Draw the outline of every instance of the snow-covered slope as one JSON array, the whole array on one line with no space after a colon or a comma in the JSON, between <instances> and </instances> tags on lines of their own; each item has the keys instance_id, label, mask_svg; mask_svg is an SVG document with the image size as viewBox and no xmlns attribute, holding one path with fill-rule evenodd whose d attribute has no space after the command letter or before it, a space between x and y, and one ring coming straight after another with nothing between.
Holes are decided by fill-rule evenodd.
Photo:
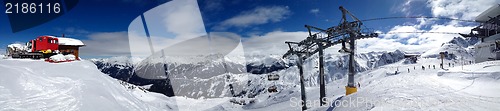
<instances>
[{"instance_id":1,"label":"snow-covered slope","mask_svg":"<svg viewBox=\"0 0 500 111\"><path fill-rule=\"evenodd\" d=\"M478 41L474 39L469 39L469 38L466 40L461 37L456 37L454 38L448 42L441 45L441 47L427 51L421 55L421 57L428 58L438 58L440 57L439 53L442 52L447 52L448 54L449 55L445 55L445 58L450 60L453 59L461 59L462 57L468 59L474 58L473 57L473 51L470 47L477 43Z\"/></svg>"},{"instance_id":2,"label":"snow-covered slope","mask_svg":"<svg viewBox=\"0 0 500 111\"><path fill-rule=\"evenodd\" d=\"M319 87L306 87L306 93L308 110L325 110L329 111L333 110L346 111L383 110L458 110L469 111L473 110L488 111L493 111L500 110L500 96L496 93L500 91L500 61L487 62L479 64L465 65L462 71L461 66L451 67L444 66L447 70L442 70L438 68L424 69L413 69L414 66L425 66L433 64L438 64L440 60L432 58L427 59L421 59L415 64L405 64L401 61L368 71L362 72L355 76L355 80L361 84L357 92L351 95L345 96L344 87L348 80L345 78L326 84L328 105L319 106ZM196 103L187 105L198 109L196 110L227 110L227 111L240 110L300 110L300 90L297 85L288 85L292 87L279 87L280 91L276 93L269 93L265 92L252 98L245 97L231 98L215 98L199 100L195 99L186 99L182 101ZM397 66L402 69L410 69L410 72L403 70L398 74L394 75ZM274 82L260 81L264 85ZM274 84L280 84L279 81Z\"/></svg>"},{"instance_id":3,"label":"snow-covered slope","mask_svg":"<svg viewBox=\"0 0 500 111\"><path fill-rule=\"evenodd\" d=\"M142 91L128 89L122 85L116 80L100 72L95 65L87 61L78 61L63 63L49 63L41 60L19 59L5 59L0 61L0 110L89 110L93 111L102 110L115 110L119 111L128 110L167 110L174 107L164 102L167 98L161 95L152 93L146 93Z\"/></svg>"},{"instance_id":4,"label":"snow-covered slope","mask_svg":"<svg viewBox=\"0 0 500 111\"><path fill-rule=\"evenodd\" d=\"M500 96L495 92L500 92L500 69L500 65L499 61L495 61L482 64L465 65L463 71L461 66L452 67L452 68L445 67L448 71L437 68L433 68L424 70L420 69L410 69L410 73L404 70L399 74L395 75L387 75L395 70L388 67L370 71L356 77L356 80L361 82L362 85L358 92L343 98L339 101L353 102L357 104L352 105L338 106L334 110L463 110L468 111L473 110L490 111L499 110L500 102ZM419 61L418 66L425 66L429 64L437 64L441 61L437 59L424 59ZM415 66L413 65L393 64L405 69Z\"/></svg>"}]
</instances>

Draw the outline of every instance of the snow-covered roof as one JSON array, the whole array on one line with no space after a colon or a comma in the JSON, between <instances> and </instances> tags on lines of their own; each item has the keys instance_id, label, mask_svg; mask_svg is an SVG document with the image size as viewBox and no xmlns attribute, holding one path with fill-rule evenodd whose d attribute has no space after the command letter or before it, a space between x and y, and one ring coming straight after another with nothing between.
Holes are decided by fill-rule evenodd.
<instances>
[{"instance_id":1,"label":"snow-covered roof","mask_svg":"<svg viewBox=\"0 0 500 111\"><path fill-rule=\"evenodd\" d=\"M495 17L499 15L500 15L500 4L495 4L495 5L491 7L477 16L475 19L477 21L487 21L491 18L489 17Z\"/></svg>"},{"instance_id":2,"label":"snow-covered roof","mask_svg":"<svg viewBox=\"0 0 500 111\"><path fill-rule=\"evenodd\" d=\"M58 39L59 45L64 45L79 46L84 46L85 44L81 41L76 39L63 37L57 37Z\"/></svg>"}]
</instances>

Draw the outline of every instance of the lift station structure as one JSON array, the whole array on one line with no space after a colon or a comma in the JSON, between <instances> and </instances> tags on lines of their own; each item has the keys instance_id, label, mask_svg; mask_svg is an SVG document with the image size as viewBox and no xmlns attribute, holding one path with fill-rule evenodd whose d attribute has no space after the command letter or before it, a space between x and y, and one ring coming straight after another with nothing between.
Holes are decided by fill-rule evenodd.
<instances>
[{"instance_id":1,"label":"lift station structure","mask_svg":"<svg viewBox=\"0 0 500 111\"><path fill-rule=\"evenodd\" d=\"M366 29L362 29L363 23L351 13L347 10L341 6L339 8L342 13L341 23L339 25L331 27L326 29L322 29L317 27L306 25L304 26L308 29L309 35L306 39L299 42L292 42L286 41L285 43L288 45L289 49L283 56L283 58L290 58L294 55L299 58L295 61L299 70L301 88L302 110L308 109L305 103L306 99L304 82L303 69L303 61L315 54L318 53L319 59L320 99L322 105L326 103L323 98L325 97L324 65L323 54L324 49L331 47L338 44L342 44L342 48L338 52L349 54L348 81L346 88L346 95L348 95L357 92L357 88L354 81L355 69L355 62L354 58L355 54L355 40L360 39L367 38L378 37L378 34L371 31L366 31ZM354 21L347 21L347 14ZM313 34L312 30L316 30L317 32Z\"/></svg>"},{"instance_id":2,"label":"lift station structure","mask_svg":"<svg viewBox=\"0 0 500 111\"><path fill-rule=\"evenodd\" d=\"M495 5L486 10L480 14L475 18L475 21L481 23L480 25L473 28L469 34L460 34L461 36L466 37L475 37L480 39L481 43L475 45L475 62L477 63L487 61L496 60L500 60L500 4L495 4Z\"/></svg>"}]
</instances>

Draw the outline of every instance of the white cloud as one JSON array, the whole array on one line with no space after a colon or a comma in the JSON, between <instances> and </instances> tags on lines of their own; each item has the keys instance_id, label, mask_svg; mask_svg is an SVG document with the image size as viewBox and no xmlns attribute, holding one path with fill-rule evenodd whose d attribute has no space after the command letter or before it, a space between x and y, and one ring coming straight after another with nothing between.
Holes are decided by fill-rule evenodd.
<instances>
[{"instance_id":1,"label":"white cloud","mask_svg":"<svg viewBox=\"0 0 500 111\"><path fill-rule=\"evenodd\" d=\"M427 33L396 33L398 32L440 32L463 33L468 33L474 26L463 25L459 22L455 21L451 21L446 23L437 24L434 21L426 19L417 19L417 24L407 24L395 26L385 33L394 33L396 34L383 34L377 38L361 39L356 42L357 50L358 53L377 51L389 51L400 50L410 52L424 52L428 50L440 47L442 43L449 42L454 37L458 37L461 35ZM308 32L284 32L276 31L265 34L262 36L253 36L247 39L243 42L246 53L277 54L282 54L289 49L283 41L293 41L297 42L306 38ZM460 0L456 1L436 0L429 0L428 4L431 9L434 16L449 17L454 17L464 19L471 19L486 9L490 7L491 4L497 4L489 0L470 1ZM411 12L411 4L416 0L408 0L403 5L402 11L407 14ZM341 48L337 45L326 49L325 53L336 53ZM383 31L375 31L380 33ZM444 12L445 9L449 12Z\"/></svg>"},{"instance_id":2,"label":"white cloud","mask_svg":"<svg viewBox=\"0 0 500 111\"><path fill-rule=\"evenodd\" d=\"M497 5L500 1L500 0L429 0L428 3L428 7L430 7L434 16L449 17L457 18L462 19L472 20L478 15L482 12L494 5Z\"/></svg>"},{"instance_id":3,"label":"white cloud","mask_svg":"<svg viewBox=\"0 0 500 111\"><path fill-rule=\"evenodd\" d=\"M392 51L398 49L403 51L414 52L424 52L430 49L440 47L441 44L450 41L453 37L457 37L461 35L446 34L426 33L421 34L421 33L416 34L392 34L382 35L378 38L362 39L357 42L359 48L358 49L359 52L380 51ZM415 31L420 32L418 31L431 32L441 32L464 33L468 33L473 26L463 26L455 24L435 24L437 25L432 25L430 29L426 30L420 28L419 25L415 25L409 26L410 25L402 26L396 26L392 28L390 32L404 32L408 31L410 32ZM406 44L402 43L406 42Z\"/></svg>"},{"instance_id":4,"label":"white cloud","mask_svg":"<svg viewBox=\"0 0 500 111\"><path fill-rule=\"evenodd\" d=\"M404 14L405 16L409 16L411 15L416 16L414 15L419 15L422 13L418 11L421 10L427 7L422 7L422 5L425 5L427 0L401 0L402 3L400 4L396 4L392 6L391 11L394 12L398 12ZM400 2L399 0L398 2Z\"/></svg>"},{"instance_id":5,"label":"white cloud","mask_svg":"<svg viewBox=\"0 0 500 111\"><path fill-rule=\"evenodd\" d=\"M264 55L273 54L279 55L283 54L288 50L288 46L283 42L287 41L298 42L303 40L307 37L308 33L300 31L298 32L287 32L276 31L267 33L262 36L252 36L244 39L242 43L246 54L260 54ZM382 36L378 38L361 39L356 42L357 49L357 53L362 53L374 51L393 51L399 49L403 51L416 52L422 52L432 48L438 47L442 42L437 45L433 43L416 45L408 44L404 44L400 42L398 38L384 38ZM340 49L341 45L336 45L325 50L325 53L335 54L339 54L338 51ZM414 39L419 39L421 38L414 37Z\"/></svg>"},{"instance_id":6,"label":"white cloud","mask_svg":"<svg viewBox=\"0 0 500 111\"><path fill-rule=\"evenodd\" d=\"M245 51L245 54L283 54L289 49L285 42L286 41L298 42L306 38L308 34L308 32L289 32L273 31L275 32L270 32L265 34L261 36L253 36L245 38L242 43Z\"/></svg>"},{"instance_id":7,"label":"white cloud","mask_svg":"<svg viewBox=\"0 0 500 111\"><path fill-rule=\"evenodd\" d=\"M311 8L310 13L314 14L318 14L320 11L317 7L316 9L312 9Z\"/></svg>"},{"instance_id":8,"label":"white cloud","mask_svg":"<svg viewBox=\"0 0 500 111\"><path fill-rule=\"evenodd\" d=\"M147 56L152 54L151 50L151 46L154 52L160 51L162 49L187 40L207 35L205 31L205 28L198 5L197 0L174 0L156 7L144 13L145 22L149 32L149 38L145 31L142 19L140 16L134 19L130 24L128 30L129 43L130 47L130 51L132 56L142 57Z\"/></svg>"},{"instance_id":9,"label":"white cloud","mask_svg":"<svg viewBox=\"0 0 500 111\"><path fill-rule=\"evenodd\" d=\"M408 0L402 5L398 6L397 10L403 13L407 16L411 14L411 3L415 0Z\"/></svg>"},{"instance_id":10,"label":"white cloud","mask_svg":"<svg viewBox=\"0 0 500 111\"><path fill-rule=\"evenodd\" d=\"M417 25L402 25L394 26L389 32L393 32L398 34L383 34L376 38L363 39L356 41L357 47L357 52L360 53L375 51L390 51L399 50L411 52L424 52L430 49L440 47L441 44L447 42L453 38L460 35L441 34L427 33L396 33L399 32L444 32L467 33L473 26L460 26L462 25L452 23L444 24L431 25L429 29L423 29L423 26L428 22L423 20L419 20ZM308 34L307 32L287 32L276 31L267 33L262 36L252 36L244 39L243 43L246 54L284 54L288 50L288 46L283 42L290 41L299 42L306 38ZM340 49L340 44L326 49L325 53L329 53L338 54L338 50ZM384 33L381 31L375 31L378 33Z\"/></svg>"},{"instance_id":11,"label":"white cloud","mask_svg":"<svg viewBox=\"0 0 500 111\"><path fill-rule=\"evenodd\" d=\"M419 39L417 38L411 38L407 40L407 43L410 44L416 44L417 43Z\"/></svg>"},{"instance_id":12,"label":"white cloud","mask_svg":"<svg viewBox=\"0 0 500 111\"><path fill-rule=\"evenodd\" d=\"M160 18L164 18L163 19L160 23L164 26L167 32L170 32L179 36L188 35L205 34L205 30L203 21L201 17L201 13L199 11L196 1L192 1L196 4L190 3L177 4L182 6L169 7L165 7L171 9L169 10L159 10L161 15L156 17ZM152 21L147 25L150 26L157 25L156 21ZM144 13L149 15L149 19L150 18L152 17L154 13ZM150 30L150 33L162 33L160 32L151 32Z\"/></svg>"},{"instance_id":13,"label":"white cloud","mask_svg":"<svg viewBox=\"0 0 500 111\"><path fill-rule=\"evenodd\" d=\"M231 27L247 27L253 25L257 25L264 24L272 22L278 22L282 20L287 18L287 16L291 14L290 10L285 6L273 6L271 7L258 7L252 10L243 12L240 14L226 20L222 22L221 23L220 25L215 27L217 29L223 29Z\"/></svg>"},{"instance_id":14,"label":"white cloud","mask_svg":"<svg viewBox=\"0 0 500 111\"><path fill-rule=\"evenodd\" d=\"M130 53L127 36L127 32L101 32L99 33L95 33L91 34L88 36L88 40L82 40L86 46L82 47L80 53L81 56L123 56L130 55Z\"/></svg>"},{"instance_id":15,"label":"white cloud","mask_svg":"<svg viewBox=\"0 0 500 111\"><path fill-rule=\"evenodd\" d=\"M205 7L204 9L208 11L216 11L223 10L224 8L222 3L224 2L221 0L207 0L203 1L199 1L204 3L204 7Z\"/></svg>"},{"instance_id":16,"label":"white cloud","mask_svg":"<svg viewBox=\"0 0 500 111\"><path fill-rule=\"evenodd\" d=\"M86 34L91 33L89 31L82 29L71 27L67 28L65 30L66 33L73 34Z\"/></svg>"},{"instance_id":17,"label":"white cloud","mask_svg":"<svg viewBox=\"0 0 500 111\"><path fill-rule=\"evenodd\" d=\"M419 36L421 34L415 33L397 33L400 32L417 32L422 31L424 30L420 30L418 25L410 25L412 26L406 25L399 25L395 26L388 32L389 34L384 35L384 38L388 39L393 38L400 39L404 39L406 38ZM391 33L395 33L396 34L391 34Z\"/></svg>"},{"instance_id":18,"label":"white cloud","mask_svg":"<svg viewBox=\"0 0 500 111\"><path fill-rule=\"evenodd\" d=\"M411 52L423 52L433 48L439 47L442 43L447 42L456 35L425 34L421 34L424 36L412 37L408 38L409 43L413 43L422 42L419 44L405 44L401 43L400 38L386 38L383 36L376 38L372 38L357 40L356 45L357 49L357 53L362 53L374 51L390 51L399 50ZM307 37L308 33L300 31L298 32L289 32L274 31L265 34L261 36L253 36L245 38L242 43L246 54L252 55L257 54L265 55L272 54L280 55L288 51L288 46L283 42L287 41L298 42L303 40ZM325 53L335 54L339 54L338 51L340 49L341 45L336 45L325 50ZM450 30L456 30L449 26L441 26L437 27L431 31Z\"/></svg>"},{"instance_id":19,"label":"white cloud","mask_svg":"<svg viewBox=\"0 0 500 111\"><path fill-rule=\"evenodd\" d=\"M437 24L437 23L427 19L417 19L417 24L412 24L398 25L391 28L387 33L397 33L397 34L381 34L379 38L373 38L360 40L357 42L358 46L363 48L358 48L358 52L379 51L390 51L398 49L411 52L423 52L435 48L440 47L441 44L450 40L454 37L459 37L460 35L445 34L427 33L398 33L396 32L440 32L463 33L467 33L475 26L462 25L464 24L457 21L451 21L444 23ZM426 4L430 7L432 15L434 16L455 18L472 20L479 14L494 4L497 4L500 0L478 0L474 1L460 0L428 0ZM401 5L402 7L401 11L408 15L411 11L411 4L416 0L409 0Z\"/></svg>"},{"instance_id":20,"label":"white cloud","mask_svg":"<svg viewBox=\"0 0 500 111\"><path fill-rule=\"evenodd\" d=\"M62 33L60 34L63 34L68 37L77 36L85 36L91 33L92 32L81 28L75 27L68 27L64 28L56 27L57 28L53 28L57 31ZM56 36L60 36L62 35L58 35Z\"/></svg>"}]
</instances>

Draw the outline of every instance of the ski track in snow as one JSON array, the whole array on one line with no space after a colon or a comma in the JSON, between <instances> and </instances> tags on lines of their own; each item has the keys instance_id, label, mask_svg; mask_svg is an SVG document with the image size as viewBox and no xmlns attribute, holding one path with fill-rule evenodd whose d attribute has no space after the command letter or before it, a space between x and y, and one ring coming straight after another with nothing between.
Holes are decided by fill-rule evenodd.
<instances>
[{"instance_id":1,"label":"ski track in snow","mask_svg":"<svg viewBox=\"0 0 500 111\"><path fill-rule=\"evenodd\" d=\"M66 111L83 110L96 111L106 110L104 111L113 110L119 111L128 110L139 110L144 111L155 110L178 110L175 104L175 100L170 99L163 95L140 90L136 88L132 89L128 88L116 80L102 73L90 62L83 60L64 63L50 63L39 60L15 59L7 59L5 60L0 60L0 74L3 78L0 78L0 111L9 110L35 111L42 110L57 111L62 110Z\"/></svg>"},{"instance_id":2,"label":"ski track in snow","mask_svg":"<svg viewBox=\"0 0 500 111\"><path fill-rule=\"evenodd\" d=\"M348 96L355 98L359 97L363 98L368 105L364 106L364 105L353 107L344 107L336 108L336 110L499 110L496 106L500 105L500 97L490 97L483 95L477 95L464 91L465 90L473 86L477 83L476 78L476 74L472 73L472 78L460 79L453 79L443 76L438 76L437 72L442 69L427 69L423 72L420 68L415 70L411 69L409 74L406 70L402 70L400 74L388 76L377 79L371 79L378 74L384 74L376 71L383 70L387 73L387 69L378 69L363 73L359 74L356 80L361 80L362 84L366 84L366 86L362 86L357 93ZM447 81L460 81L463 85L459 88L449 86L455 84L448 84ZM449 75L468 75L464 73L455 73L453 72ZM404 69L407 69L404 67L412 67L415 65L399 65ZM438 63L431 60L430 63ZM422 64L416 64L416 66L422 66ZM361 79L369 79L365 81ZM496 86L488 86L492 88ZM482 91L475 91L480 93Z\"/></svg>"},{"instance_id":3,"label":"ski track in snow","mask_svg":"<svg viewBox=\"0 0 500 111\"><path fill-rule=\"evenodd\" d=\"M14 98L7 99L6 101L0 102L3 104L0 107L4 110L14 109L15 110L77 110L78 106L80 103L69 93L74 92L80 92L80 86L78 81L71 81L71 79L60 77L51 78L39 77L41 75L34 75L34 73L31 69L24 67L13 66L1 65L0 63L0 67L6 68L20 72L21 72L17 81L21 82L20 85L24 86L24 90L28 91L24 97L10 96ZM23 107L27 109L16 109ZM55 87L55 86L62 87L61 89ZM30 106L26 108L25 106Z\"/></svg>"}]
</instances>

